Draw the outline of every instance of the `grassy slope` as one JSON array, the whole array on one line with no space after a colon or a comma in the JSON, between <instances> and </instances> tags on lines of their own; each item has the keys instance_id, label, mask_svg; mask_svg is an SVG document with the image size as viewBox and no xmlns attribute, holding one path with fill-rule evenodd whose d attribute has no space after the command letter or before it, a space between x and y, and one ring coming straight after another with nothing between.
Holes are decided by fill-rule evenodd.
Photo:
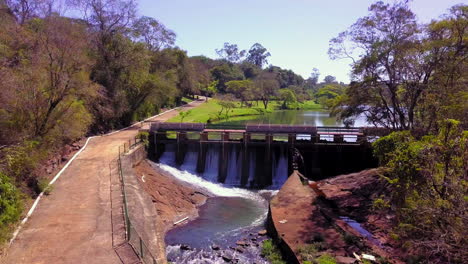
<instances>
[{"instance_id":1,"label":"grassy slope","mask_svg":"<svg viewBox=\"0 0 468 264\"><path fill-rule=\"evenodd\" d=\"M194 109L191 110L190 114L183 119L183 122L200 123L205 123L209 120L213 121L217 121L217 114L221 109L221 107L214 98ZM281 102L271 101L269 104L267 109L265 110L262 103L258 101L258 106L254 101L252 107L240 107L240 103L236 101L237 108L231 109L229 113L229 117L245 117L249 116L262 114L266 112L271 112L280 108ZM321 105L317 104L312 101L305 101L302 105L300 102L290 106L291 109L314 110L322 110ZM179 115L168 120L168 122L181 122L181 118Z\"/></svg>"}]
</instances>

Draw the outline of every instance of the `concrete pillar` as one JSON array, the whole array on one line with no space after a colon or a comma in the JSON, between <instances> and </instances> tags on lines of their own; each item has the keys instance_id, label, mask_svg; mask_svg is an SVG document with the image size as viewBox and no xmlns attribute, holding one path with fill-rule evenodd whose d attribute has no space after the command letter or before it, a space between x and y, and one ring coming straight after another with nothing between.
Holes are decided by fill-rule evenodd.
<instances>
[{"instance_id":1,"label":"concrete pillar","mask_svg":"<svg viewBox=\"0 0 468 264\"><path fill-rule=\"evenodd\" d=\"M187 132L177 132L177 141L179 142L183 142L187 140Z\"/></svg>"},{"instance_id":2,"label":"concrete pillar","mask_svg":"<svg viewBox=\"0 0 468 264\"><path fill-rule=\"evenodd\" d=\"M222 137L222 141L229 141L230 139L230 133L228 132L223 132Z\"/></svg>"},{"instance_id":3,"label":"concrete pillar","mask_svg":"<svg viewBox=\"0 0 468 264\"><path fill-rule=\"evenodd\" d=\"M246 145L250 142L251 138L251 134L247 132L244 132L243 137L244 144Z\"/></svg>"},{"instance_id":4,"label":"concrete pillar","mask_svg":"<svg viewBox=\"0 0 468 264\"><path fill-rule=\"evenodd\" d=\"M333 142L338 143L343 143L344 141L344 135L334 135Z\"/></svg>"},{"instance_id":5,"label":"concrete pillar","mask_svg":"<svg viewBox=\"0 0 468 264\"><path fill-rule=\"evenodd\" d=\"M294 145L296 141L296 134L289 134L288 137L288 142L290 145Z\"/></svg>"},{"instance_id":6,"label":"concrete pillar","mask_svg":"<svg viewBox=\"0 0 468 264\"><path fill-rule=\"evenodd\" d=\"M203 132L200 133L200 140L201 142L206 141L208 141L208 132L203 131Z\"/></svg>"},{"instance_id":7,"label":"concrete pillar","mask_svg":"<svg viewBox=\"0 0 468 264\"><path fill-rule=\"evenodd\" d=\"M273 135L271 134L266 134L265 136L265 140L268 145L270 145L273 141Z\"/></svg>"},{"instance_id":8,"label":"concrete pillar","mask_svg":"<svg viewBox=\"0 0 468 264\"><path fill-rule=\"evenodd\" d=\"M363 143L367 141L367 139L366 135L358 135L357 138L357 143Z\"/></svg>"}]
</instances>

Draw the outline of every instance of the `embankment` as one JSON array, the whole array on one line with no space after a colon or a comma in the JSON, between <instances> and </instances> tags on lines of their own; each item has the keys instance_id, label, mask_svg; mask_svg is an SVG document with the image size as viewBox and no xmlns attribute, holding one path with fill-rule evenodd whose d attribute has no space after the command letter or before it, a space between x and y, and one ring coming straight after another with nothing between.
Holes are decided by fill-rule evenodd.
<instances>
[{"instance_id":1,"label":"embankment","mask_svg":"<svg viewBox=\"0 0 468 264\"><path fill-rule=\"evenodd\" d=\"M179 181L172 176L157 167L157 165L146 160L144 160L137 165L134 169L138 179L146 192L151 198L154 206L157 211L160 220L163 225L165 231L167 231L174 226L174 223L187 217L190 219L195 219L198 215L198 207L204 204L208 196L201 192Z\"/></svg>"},{"instance_id":2,"label":"embankment","mask_svg":"<svg viewBox=\"0 0 468 264\"><path fill-rule=\"evenodd\" d=\"M289 263L299 263L306 260L312 261L325 254L333 256L340 263L355 263L354 253L360 255L364 253L373 255L384 259L390 263L402 263L396 256L401 255L393 247L388 234L382 230L389 227L391 218L374 215L370 209L371 202L379 193L380 179L377 168L356 173L329 178L318 182L318 188L314 189L302 183L297 173L293 173L270 203L269 232L278 238L279 245Z\"/></svg>"}]
</instances>

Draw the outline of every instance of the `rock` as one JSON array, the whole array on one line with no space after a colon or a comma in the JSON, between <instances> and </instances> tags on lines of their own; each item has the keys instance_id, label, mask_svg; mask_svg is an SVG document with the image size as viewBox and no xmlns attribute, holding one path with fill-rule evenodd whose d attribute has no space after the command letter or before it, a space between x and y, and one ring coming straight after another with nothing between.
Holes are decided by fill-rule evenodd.
<instances>
[{"instance_id":1,"label":"rock","mask_svg":"<svg viewBox=\"0 0 468 264\"><path fill-rule=\"evenodd\" d=\"M248 243L246 241L242 240L239 241L238 242L237 240L236 245L241 246L248 246Z\"/></svg>"},{"instance_id":2,"label":"rock","mask_svg":"<svg viewBox=\"0 0 468 264\"><path fill-rule=\"evenodd\" d=\"M180 248L182 250L191 250L191 247L187 245L183 244L185 245L181 245Z\"/></svg>"},{"instance_id":3,"label":"rock","mask_svg":"<svg viewBox=\"0 0 468 264\"><path fill-rule=\"evenodd\" d=\"M251 241L257 241L257 238L253 237L255 238L251 238Z\"/></svg>"},{"instance_id":4,"label":"rock","mask_svg":"<svg viewBox=\"0 0 468 264\"><path fill-rule=\"evenodd\" d=\"M207 253L202 253L202 257L205 258L210 258L210 255Z\"/></svg>"},{"instance_id":5,"label":"rock","mask_svg":"<svg viewBox=\"0 0 468 264\"><path fill-rule=\"evenodd\" d=\"M258 232L258 235L263 236L267 235L267 230L262 230Z\"/></svg>"},{"instance_id":6,"label":"rock","mask_svg":"<svg viewBox=\"0 0 468 264\"><path fill-rule=\"evenodd\" d=\"M232 256L225 254L227 255L223 255L222 258L225 262L231 262L233 260Z\"/></svg>"},{"instance_id":7,"label":"rock","mask_svg":"<svg viewBox=\"0 0 468 264\"><path fill-rule=\"evenodd\" d=\"M238 247L237 246L235 250L240 253L244 253L244 251L243 247L239 246Z\"/></svg>"},{"instance_id":8,"label":"rock","mask_svg":"<svg viewBox=\"0 0 468 264\"><path fill-rule=\"evenodd\" d=\"M219 246L214 244L214 245L211 246L212 250L216 250L216 251L220 249L220 247Z\"/></svg>"},{"instance_id":9,"label":"rock","mask_svg":"<svg viewBox=\"0 0 468 264\"><path fill-rule=\"evenodd\" d=\"M335 258L337 263L340 264L352 264L356 262L356 259L355 258L339 256L336 256Z\"/></svg>"}]
</instances>

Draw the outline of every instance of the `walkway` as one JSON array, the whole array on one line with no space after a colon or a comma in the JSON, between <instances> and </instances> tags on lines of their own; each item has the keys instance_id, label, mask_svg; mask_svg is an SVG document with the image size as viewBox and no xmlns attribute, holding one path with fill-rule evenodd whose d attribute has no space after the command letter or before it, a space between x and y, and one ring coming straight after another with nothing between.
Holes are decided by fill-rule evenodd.
<instances>
[{"instance_id":1,"label":"walkway","mask_svg":"<svg viewBox=\"0 0 468 264\"><path fill-rule=\"evenodd\" d=\"M55 183L51 195L43 197L35 211L23 228L16 239L7 251L7 255L0 262L7 264L14 264L25 263L29 264L72 263L92 263L111 264L122 263L113 248L112 241L110 175L109 163L118 156L118 148L130 139L136 137L139 126L106 136L98 137L91 139L87 147L70 165ZM164 121L179 114L177 109L157 117L151 121ZM183 112L199 105L204 101L196 101L181 108Z\"/></svg>"}]
</instances>

